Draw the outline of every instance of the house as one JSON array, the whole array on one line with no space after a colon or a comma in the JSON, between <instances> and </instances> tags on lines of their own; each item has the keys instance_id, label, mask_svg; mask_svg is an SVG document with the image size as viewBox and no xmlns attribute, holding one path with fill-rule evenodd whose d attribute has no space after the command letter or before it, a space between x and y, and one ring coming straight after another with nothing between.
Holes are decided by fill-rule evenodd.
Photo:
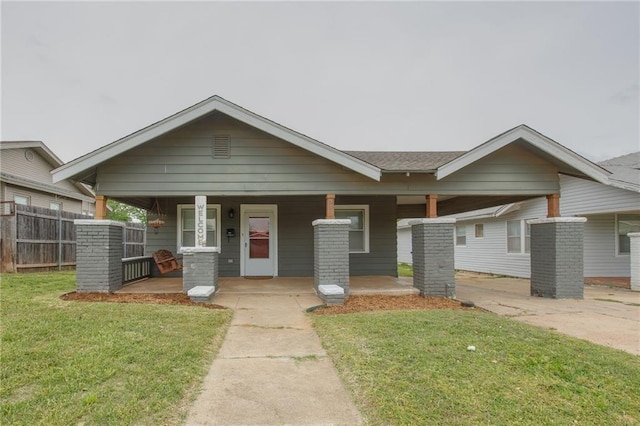
<instances>
[{"instance_id":1,"label":"house","mask_svg":"<svg viewBox=\"0 0 640 426\"><path fill-rule=\"evenodd\" d=\"M584 274L585 278L620 277L630 277L630 241L627 233L640 231L640 151L598 163L612 172L607 185L569 176L560 176L561 216L582 216L587 218L584 228ZM543 197L530 200L456 214L456 234L455 265L456 269L529 278L531 274L530 265L530 228L525 221L546 215L546 201ZM411 228L407 219L398 221L398 262L411 263Z\"/></svg>"},{"instance_id":2,"label":"house","mask_svg":"<svg viewBox=\"0 0 640 426\"><path fill-rule=\"evenodd\" d=\"M630 241L627 233L640 231L640 151L598 163L612 172L607 185L570 176L560 176L561 216L580 216L588 218L584 228L584 276L588 278L603 277L630 277ZM456 215L456 235L455 264L457 269L529 278L531 274L530 265L530 233L526 221L533 218L543 217L546 212L546 202L542 197L487 210Z\"/></svg>"},{"instance_id":3,"label":"house","mask_svg":"<svg viewBox=\"0 0 640 426\"><path fill-rule=\"evenodd\" d=\"M57 168L53 173L54 182L72 179L92 186L96 192L96 218L104 218L107 197L149 210L158 225L147 237L147 255L160 249L212 257L213 281L218 276L313 276L316 283L329 281L347 287L349 275L397 275L396 219L425 216L424 231L452 232L452 222L435 217L544 196L548 198L548 216L558 216L559 173L606 184L610 173L525 125L515 127L467 152L343 152L216 96L212 97ZM117 268L109 263L104 272L116 276ZM112 291L119 284L108 283L99 291ZM206 236L205 250L192 250ZM195 268L185 268L183 277L195 272ZM441 279L451 286L448 272ZM118 234L104 231L104 239ZM427 263L438 256L426 255ZM206 197L206 201L197 202L197 197ZM102 223L107 228L114 224Z\"/></svg>"},{"instance_id":4,"label":"house","mask_svg":"<svg viewBox=\"0 0 640 426\"><path fill-rule=\"evenodd\" d=\"M0 146L0 199L3 203L3 214L10 214L11 203L26 205L83 214L92 216L94 212L95 200L95 195L86 185L67 179L53 183L51 174L52 170L64 164L42 141L1 141Z\"/></svg>"}]
</instances>

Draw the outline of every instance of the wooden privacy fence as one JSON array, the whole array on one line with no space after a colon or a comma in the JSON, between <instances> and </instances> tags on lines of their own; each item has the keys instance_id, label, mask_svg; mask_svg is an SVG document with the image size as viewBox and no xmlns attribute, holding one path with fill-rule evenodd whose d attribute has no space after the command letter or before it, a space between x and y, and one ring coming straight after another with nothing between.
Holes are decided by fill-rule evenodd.
<instances>
[{"instance_id":1,"label":"wooden privacy fence","mask_svg":"<svg viewBox=\"0 0 640 426\"><path fill-rule=\"evenodd\" d=\"M11 210L12 214L0 217L0 272L25 272L74 269L76 265L76 240L75 219L90 219L89 216L73 213L31 206L16 205ZM138 223L127 223L123 230L123 257L132 257L144 255L145 237L145 225Z\"/></svg>"}]
</instances>

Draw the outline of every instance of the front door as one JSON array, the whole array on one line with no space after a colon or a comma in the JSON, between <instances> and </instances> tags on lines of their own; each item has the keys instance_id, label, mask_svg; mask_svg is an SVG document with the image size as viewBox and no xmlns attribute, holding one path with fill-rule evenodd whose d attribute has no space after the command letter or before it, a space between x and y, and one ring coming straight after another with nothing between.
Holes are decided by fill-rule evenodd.
<instances>
[{"instance_id":1,"label":"front door","mask_svg":"<svg viewBox=\"0 0 640 426\"><path fill-rule=\"evenodd\" d=\"M241 255L243 276L277 276L277 205L241 205L242 224L241 225L241 236L242 240L241 247Z\"/></svg>"}]
</instances>

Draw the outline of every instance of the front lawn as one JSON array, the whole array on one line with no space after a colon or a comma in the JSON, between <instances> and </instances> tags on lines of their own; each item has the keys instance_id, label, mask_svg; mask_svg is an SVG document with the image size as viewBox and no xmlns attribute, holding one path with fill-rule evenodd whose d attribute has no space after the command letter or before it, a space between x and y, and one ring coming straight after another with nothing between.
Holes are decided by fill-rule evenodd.
<instances>
[{"instance_id":1,"label":"front lawn","mask_svg":"<svg viewBox=\"0 0 640 426\"><path fill-rule=\"evenodd\" d=\"M640 420L640 357L611 349L480 311L431 310L427 311L395 311L337 315L313 316L314 325L357 404L372 425L453 424L638 424ZM471 345L475 346L475 351L466 350Z\"/></svg>"},{"instance_id":2,"label":"front lawn","mask_svg":"<svg viewBox=\"0 0 640 426\"><path fill-rule=\"evenodd\" d=\"M44 274L5 274L0 277L1 329L0 397L2 405L0 423L9 425L134 424L181 424L212 359L217 351L231 317L231 311L169 305L72 302L60 300L59 295L75 289L75 273L63 272Z\"/></svg>"}]
</instances>

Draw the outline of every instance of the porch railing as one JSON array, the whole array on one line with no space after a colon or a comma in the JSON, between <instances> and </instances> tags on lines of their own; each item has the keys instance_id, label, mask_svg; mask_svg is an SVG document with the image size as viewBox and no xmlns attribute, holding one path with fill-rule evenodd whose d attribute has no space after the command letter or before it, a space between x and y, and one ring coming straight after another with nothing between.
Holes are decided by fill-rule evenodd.
<instances>
[{"instance_id":1,"label":"porch railing","mask_svg":"<svg viewBox=\"0 0 640 426\"><path fill-rule=\"evenodd\" d=\"M122 283L125 284L146 278L151 276L152 264L153 257L149 256L140 256L136 257L122 258Z\"/></svg>"}]
</instances>

